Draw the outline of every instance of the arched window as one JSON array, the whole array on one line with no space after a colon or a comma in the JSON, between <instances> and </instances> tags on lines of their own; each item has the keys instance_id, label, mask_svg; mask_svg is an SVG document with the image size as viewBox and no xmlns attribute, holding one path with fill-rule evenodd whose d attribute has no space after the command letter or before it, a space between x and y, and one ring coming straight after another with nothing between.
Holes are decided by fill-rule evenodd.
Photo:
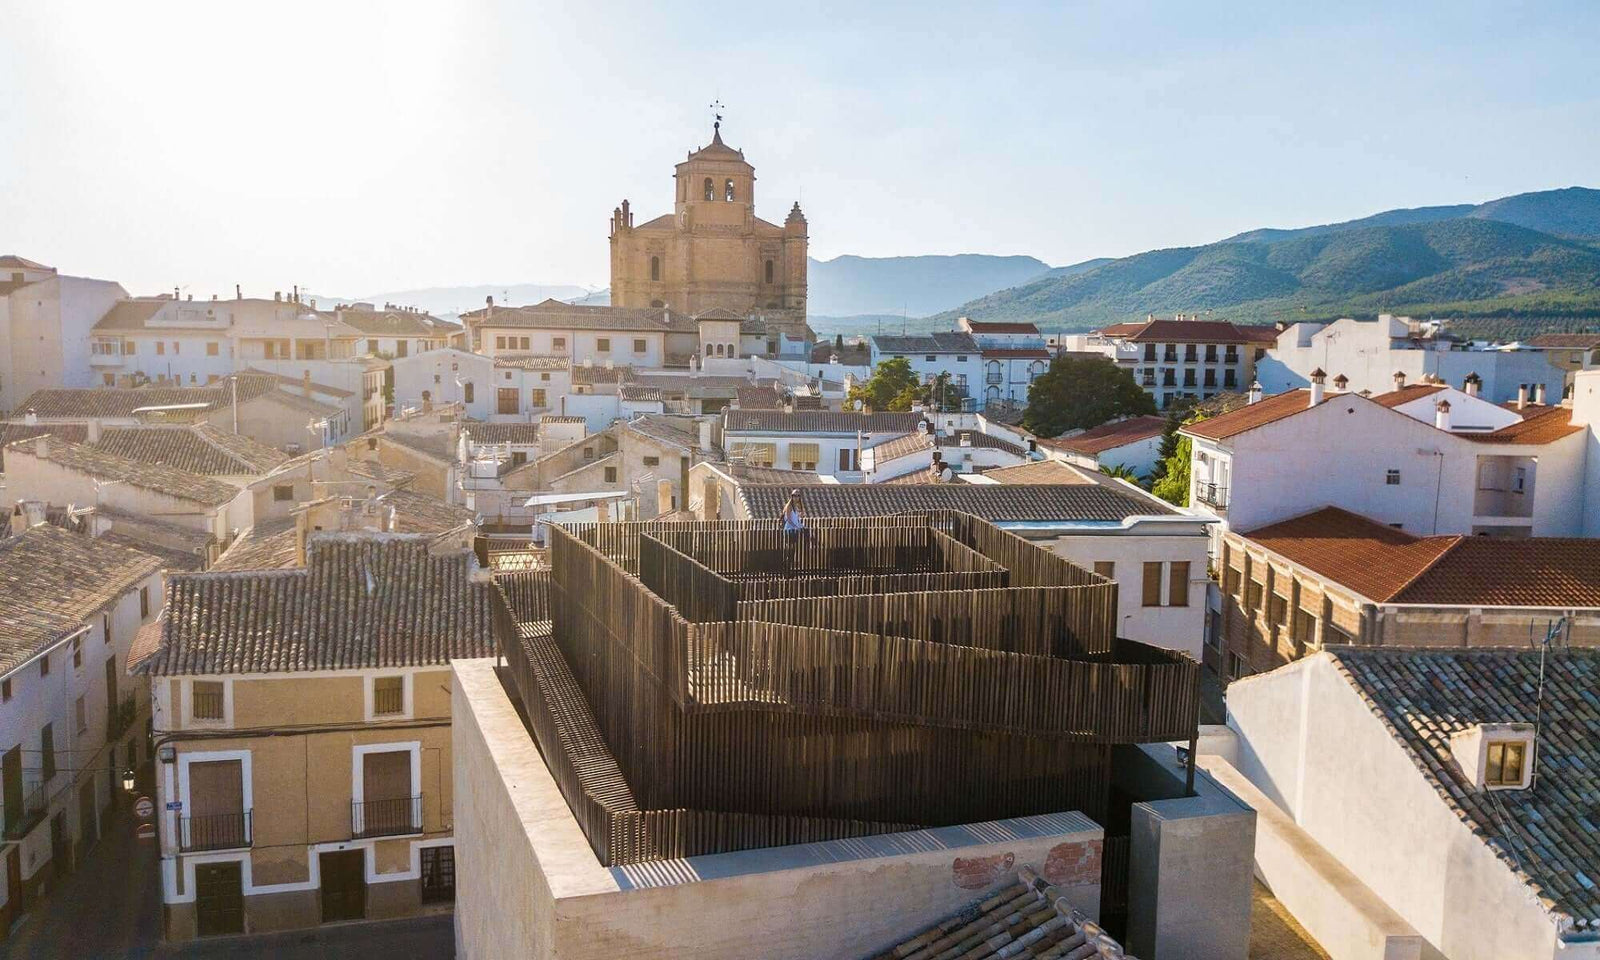
<instances>
[{"instance_id":1,"label":"arched window","mask_svg":"<svg viewBox=\"0 0 1600 960\"><path fill-rule=\"evenodd\" d=\"M735 188L733 180L730 178L725 181L725 200L730 202L735 200Z\"/></svg>"},{"instance_id":2,"label":"arched window","mask_svg":"<svg viewBox=\"0 0 1600 960\"><path fill-rule=\"evenodd\" d=\"M714 183L712 178L707 177L704 181L704 200L709 201L714 200Z\"/></svg>"},{"instance_id":3,"label":"arched window","mask_svg":"<svg viewBox=\"0 0 1600 960\"><path fill-rule=\"evenodd\" d=\"M715 354L718 356L723 356L723 344L715 344Z\"/></svg>"},{"instance_id":4,"label":"arched window","mask_svg":"<svg viewBox=\"0 0 1600 960\"><path fill-rule=\"evenodd\" d=\"M474 402L474 384L470 381L463 383L463 398L464 402L470 404Z\"/></svg>"},{"instance_id":5,"label":"arched window","mask_svg":"<svg viewBox=\"0 0 1600 960\"><path fill-rule=\"evenodd\" d=\"M735 344L731 343L727 345L727 355L730 357L737 357L738 354L737 349Z\"/></svg>"},{"instance_id":6,"label":"arched window","mask_svg":"<svg viewBox=\"0 0 1600 960\"><path fill-rule=\"evenodd\" d=\"M664 301L658 299L651 301L651 308L661 308L665 306Z\"/></svg>"},{"instance_id":7,"label":"arched window","mask_svg":"<svg viewBox=\"0 0 1600 960\"><path fill-rule=\"evenodd\" d=\"M650 279L654 282L659 282L661 278L660 256L652 256L650 270L651 275Z\"/></svg>"},{"instance_id":8,"label":"arched window","mask_svg":"<svg viewBox=\"0 0 1600 960\"><path fill-rule=\"evenodd\" d=\"M431 402L431 391L425 389L422 393L421 398L424 403L428 403Z\"/></svg>"},{"instance_id":9,"label":"arched window","mask_svg":"<svg viewBox=\"0 0 1600 960\"><path fill-rule=\"evenodd\" d=\"M1046 367L1042 361L1035 361L1030 364L1029 373L1030 380L1035 379L1042 375L1045 371Z\"/></svg>"},{"instance_id":10,"label":"arched window","mask_svg":"<svg viewBox=\"0 0 1600 960\"><path fill-rule=\"evenodd\" d=\"M769 284L774 283L775 270L774 261L768 258L765 262L765 282Z\"/></svg>"},{"instance_id":11,"label":"arched window","mask_svg":"<svg viewBox=\"0 0 1600 960\"><path fill-rule=\"evenodd\" d=\"M707 357L712 356L713 352L713 345L708 342L705 346L705 353Z\"/></svg>"}]
</instances>

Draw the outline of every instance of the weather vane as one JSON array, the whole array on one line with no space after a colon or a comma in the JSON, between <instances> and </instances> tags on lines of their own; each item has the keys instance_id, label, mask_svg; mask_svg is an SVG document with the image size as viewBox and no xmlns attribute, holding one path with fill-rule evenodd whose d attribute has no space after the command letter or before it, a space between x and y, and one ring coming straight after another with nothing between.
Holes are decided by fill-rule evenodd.
<instances>
[{"instance_id":1,"label":"weather vane","mask_svg":"<svg viewBox=\"0 0 1600 960\"><path fill-rule=\"evenodd\" d=\"M720 100L714 100L709 106L714 115L714 131L720 131L720 123L723 118L721 111L724 107Z\"/></svg>"}]
</instances>

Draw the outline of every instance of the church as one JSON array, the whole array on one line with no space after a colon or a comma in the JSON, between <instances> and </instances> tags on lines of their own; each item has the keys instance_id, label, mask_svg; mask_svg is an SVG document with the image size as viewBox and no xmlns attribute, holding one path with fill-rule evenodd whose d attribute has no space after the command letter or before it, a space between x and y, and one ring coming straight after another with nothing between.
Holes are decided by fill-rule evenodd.
<instances>
[{"instance_id":1,"label":"church","mask_svg":"<svg viewBox=\"0 0 1600 960\"><path fill-rule=\"evenodd\" d=\"M638 308L664 307L695 317L715 316L741 320L751 333L757 327L797 339L812 339L806 327L807 263L807 221L796 202L781 227L755 216L754 170L741 151L722 142L719 117L711 144L691 153L675 167L675 211L636 225L627 199L614 209L611 224L611 302L614 306Z\"/></svg>"}]
</instances>

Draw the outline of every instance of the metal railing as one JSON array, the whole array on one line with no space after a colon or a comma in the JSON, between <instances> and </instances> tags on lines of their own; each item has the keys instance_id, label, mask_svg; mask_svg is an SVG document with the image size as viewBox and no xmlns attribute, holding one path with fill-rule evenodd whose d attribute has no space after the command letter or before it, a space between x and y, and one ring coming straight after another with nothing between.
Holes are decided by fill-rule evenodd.
<instances>
[{"instance_id":1,"label":"metal railing","mask_svg":"<svg viewBox=\"0 0 1600 960\"><path fill-rule=\"evenodd\" d=\"M224 720L224 693L220 690L206 691L195 689L190 692L193 717L197 720Z\"/></svg>"},{"instance_id":2,"label":"metal railing","mask_svg":"<svg viewBox=\"0 0 1600 960\"><path fill-rule=\"evenodd\" d=\"M382 687L375 686L373 693L373 712L375 716L398 714L403 713L404 707L403 685L397 685Z\"/></svg>"},{"instance_id":3,"label":"metal railing","mask_svg":"<svg viewBox=\"0 0 1600 960\"><path fill-rule=\"evenodd\" d=\"M251 847L253 843L251 811L246 809L242 812L179 818L179 845L181 850L187 852L245 848Z\"/></svg>"},{"instance_id":4,"label":"metal railing","mask_svg":"<svg viewBox=\"0 0 1600 960\"><path fill-rule=\"evenodd\" d=\"M1208 482L1197 482L1195 488L1195 501L1217 508L1225 508L1227 504L1227 485Z\"/></svg>"},{"instance_id":5,"label":"metal railing","mask_svg":"<svg viewBox=\"0 0 1600 960\"><path fill-rule=\"evenodd\" d=\"M16 809L8 808L4 811L4 837L8 840L19 839L23 837L44 819L48 806L48 794L46 784L41 782L25 786L20 804Z\"/></svg>"},{"instance_id":6,"label":"metal railing","mask_svg":"<svg viewBox=\"0 0 1600 960\"><path fill-rule=\"evenodd\" d=\"M422 832L423 808L423 799L421 795L415 796L351 802L351 830L353 838L402 835Z\"/></svg>"}]
</instances>

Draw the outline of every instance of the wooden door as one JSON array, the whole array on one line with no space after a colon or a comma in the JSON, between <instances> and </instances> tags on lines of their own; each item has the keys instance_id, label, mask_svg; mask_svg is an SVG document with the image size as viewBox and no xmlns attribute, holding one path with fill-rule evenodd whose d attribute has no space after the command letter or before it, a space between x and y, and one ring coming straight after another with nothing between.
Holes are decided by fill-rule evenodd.
<instances>
[{"instance_id":1,"label":"wooden door","mask_svg":"<svg viewBox=\"0 0 1600 960\"><path fill-rule=\"evenodd\" d=\"M4 827L8 835L23 817L23 795L21 746L17 745L6 752L0 762L0 781L3 785Z\"/></svg>"},{"instance_id":2,"label":"wooden door","mask_svg":"<svg viewBox=\"0 0 1600 960\"><path fill-rule=\"evenodd\" d=\"M27 892L22 879L20 851L20 845L13 845L6 853L6 881L9 894L5 909L6 927L27 908Z\"/></svg>"},{"instance_id":3,"label":"wooden door","mask_svg":"<svg viewBox=\"0 0 1600 960\"><path fill-rule=\"evenodd\" d=\"M402 750L365 754L363 758L363 802L360 814L360 830L363 835L390 835L412 833L420 824L413 824L411 761L411 751Z\"/></svg>"},{"instance_id":4,"label":"wooden door","mask_svg":"<svg viewBox=\"0 0 1600 960\"><path fill-rule=\"evenodd\" d=\"M319 853L319 866L321 879L322 922L332 922L365 919L365 850L355 850Z\"/></svg>"},{"instance_id":5,"label":"wooden door","mask_svg":"<svg viewBox=\"0 0 1600 960\"><path fill-rule=\"evenodd\" d=\"M198 935L205 936L242 933L244 929L241 863L238 861L195 864L195 882L197 925Z\"/></svg>"},{"instance_id":6,"label":"wooden door","mask_svg":"<svg viewBox=\"0 0 1600 960\"><path fill-rule=\"evenodd\" d=\"M195 762L188 767L189 787L189 809L185 811L188 826L183 835L184 848L192 850L221 849L249 846L248 817L243 805L242 763L238 760Z\"/></svg>"}]
</instances>

